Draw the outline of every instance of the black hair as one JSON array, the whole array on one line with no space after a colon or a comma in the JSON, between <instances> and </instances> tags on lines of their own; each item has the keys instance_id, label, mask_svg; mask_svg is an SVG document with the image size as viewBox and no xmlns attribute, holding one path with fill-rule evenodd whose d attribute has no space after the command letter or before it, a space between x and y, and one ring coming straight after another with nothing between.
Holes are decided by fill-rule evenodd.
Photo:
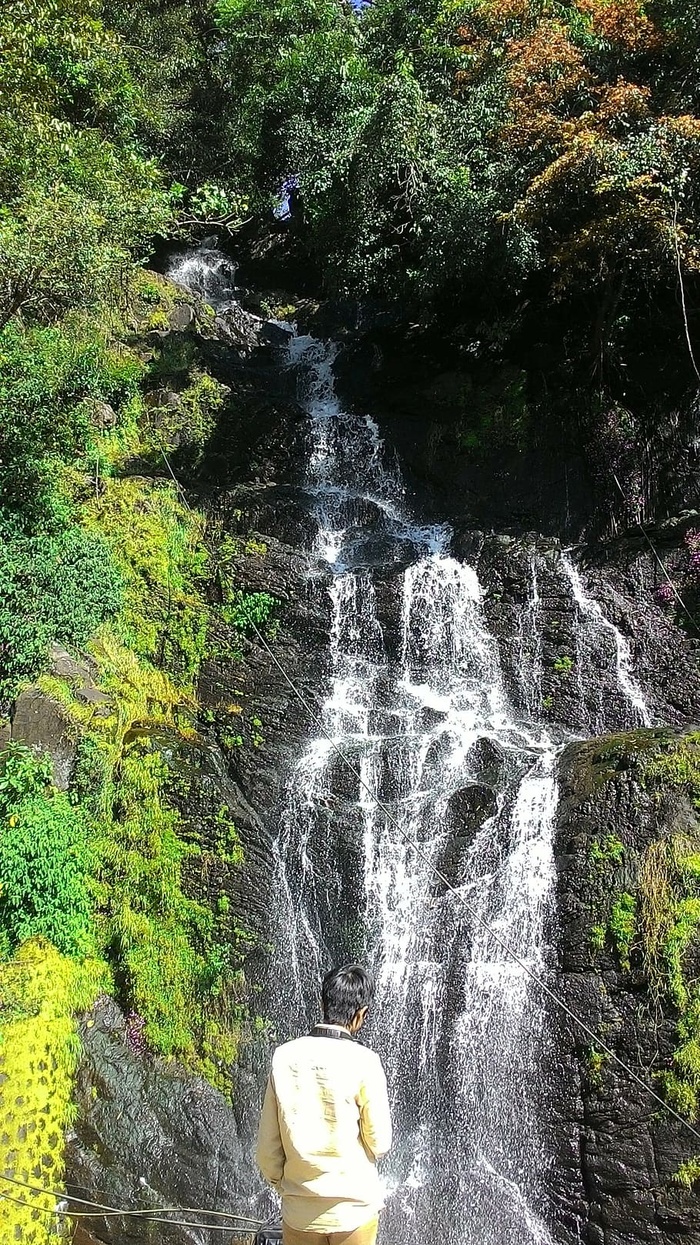
<instances>
[{"instance_id":1,"label":"black hair","mask_svg":"<svg viewBox=\"0 0 700 1245\"><path fill-rule=\"evenodd\" d=\"M323 1014L325 1023L349 1026L357 1012L370 1005L374 996L374 982L371 976L361 965L350 964L335 969L328 973L323 981L322 989Z\"/></svg>"}]
</instances>

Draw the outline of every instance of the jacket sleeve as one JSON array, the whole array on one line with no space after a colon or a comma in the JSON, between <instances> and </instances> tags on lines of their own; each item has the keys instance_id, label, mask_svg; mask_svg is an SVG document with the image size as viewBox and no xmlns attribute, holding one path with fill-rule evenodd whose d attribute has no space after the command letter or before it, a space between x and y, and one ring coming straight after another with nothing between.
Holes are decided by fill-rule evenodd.
<instances>
[{"instance_id":1,"label":"jacket sleeve","mask_svg":"<svg viewBox=\"0 0 700 1245\"><path fill-rule=\"evenodd\" d=\"M360 1111L360 1132L363 1145L371 1158L377 1160L389 1151L392 1141L392 1127L386 1078L382 1065L378 1057L374 1056L365 1073L358 1098L358 1104Z\"/></svg>"},{"instance_id":2,"label":"jacket sleeve","mask_svg":"<svg viewBox=\"0 0 700 1245\"><path fill-rule=\"evenodd\" d=\"M277 1190L280 1186L284 1170L285 1156L280 1133L277 1098L272 1075L269 1076L259 1126L256 1150L256 1162L265 1180Z\"/></svg>"}]
</instances>

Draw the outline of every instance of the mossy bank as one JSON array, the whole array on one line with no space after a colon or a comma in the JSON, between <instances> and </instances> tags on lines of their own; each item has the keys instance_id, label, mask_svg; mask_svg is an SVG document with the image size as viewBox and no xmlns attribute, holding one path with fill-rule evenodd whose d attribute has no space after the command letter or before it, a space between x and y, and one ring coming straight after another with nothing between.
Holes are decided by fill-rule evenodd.
<instances>
[{"instance_id":1,"label":"mossy bank","mask_svg":"<svg viewBox=\"0 0 700 1245\"><path fill-rule=\"evenodd\" d=\"M700 735L694 731L644 730L570 746L564 757L557 840L561 931L559 984L567 1002L609 1048L690 1124L698 1123L700 1078L697 966L700 926L698 855L700 851ZM697 1200L694 1193L700 1150L690 1133L619 1066L602 1047L562 1016L554 1017L562 1038L561 1059L569 1089L560 1110L569 1121L571 1149L563 1145L569 1179L578 1184L580 1201L570 1209L588 1229L590 1241L620 1242L633 1223L636 1242L682 1239L698 1231Z\"/></svg>"}]
</instances>

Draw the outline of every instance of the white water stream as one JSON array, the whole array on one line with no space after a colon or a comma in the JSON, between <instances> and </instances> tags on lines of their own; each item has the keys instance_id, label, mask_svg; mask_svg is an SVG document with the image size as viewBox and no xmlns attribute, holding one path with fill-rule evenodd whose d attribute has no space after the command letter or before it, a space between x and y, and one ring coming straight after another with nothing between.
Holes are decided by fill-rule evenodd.
<instances>
[{"instance_id":1,"label":"white water stream","mask_svg":"<svg viewBox=\"0 0 700 1245\"><path fill-rule=\"evenodd\" d=\"M303 489L316 524L314 552L331 573L330 677L322 710L323 726L362 778L346 767L317 727L291 777L269 896L275 956L265 999L281 1039L303 1031L316 1020L320 976L334 963L361 957L377 976L377 999L367 1040L379 1051L388 1070L397 1142L383 1169L389 1189L381 1245L548 1245L558 1239L548 1200L548 1175L553 1158L546 1124L551 1060L542 998L531 982L469 915L460 896L537 972L546 977L554 876L553 825L557 802L556 756L568 737L541 722L542 606L537 558L531 558L531 597L522 610L518 636L519 669L513 688L507 687L497 641L487 628L477 572L450 555L451 530L417 523L408 507L399 470L371 418L343 410L333 384L333 346L296 336L289 347L309 421L309 451ZM593 658L613 682L622 710L608 723L603 702L582 710L582 723L595 730L649 721L625 640L586 591L572 560L562 555L559 578L568 584L576 620L577 672ZM406 841L395 821L451 879L458 893L448 893Z\"/></svg>"},{"instance_id":2,"label":"white water stream","mask_svg":"<svg viewBox=\"0 0 700 1245\"><path fill-rule=\"evenodd\" d=\"M398 1140L385 1169L389 1191L382 1238L385 1245L421 1245L432 1239L451 1245L544 1245L554 1239L547 1224L547 1174L551 1156L543 1123L549 1059L541 998L525 973L506 956L463 907L460 896L538 973L548 976L547 923L553 892L552 828L557 803L556 758L564 739L536 721L541 702L542 648L537 566L532 560L532 596L521 616L520 637L527 718L515 711L505 684L497 643L486 627L477 572L450 555L450 530L417 524L406 505L401 477L371 418L344 412L333 390L333 346L297 337L291 347L311 425L306 487L317 526L315 551L332 569L331 685L323 708L323 726L363 780L346 768L322 733L311 742L292 778L277 856L277 967L271 992L284 1032L300 1032L316 1018L318 980L331 963L357 956L369 961L377 976L377 1000L369 1038L387 1064ZM571 561L561 558L578 612L578 643L601 650L614 632L615 674L632 724L648 718L623 639L586 592ZM396 823L454 880L458 894L445 894L424 860L408 846Z\"/></svg>"}]
</instances>

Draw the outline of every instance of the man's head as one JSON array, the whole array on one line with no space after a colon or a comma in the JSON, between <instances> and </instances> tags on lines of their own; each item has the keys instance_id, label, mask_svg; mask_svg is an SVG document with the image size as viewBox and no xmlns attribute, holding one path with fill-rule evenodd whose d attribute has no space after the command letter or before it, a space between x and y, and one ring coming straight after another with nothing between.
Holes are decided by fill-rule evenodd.
<instances>
[{"instance_id":1,"label":"man's head","mask_svg":"<svg viewBox=\"0 0 700 1245\"><path fill-rule=\"evenodd\" d=\"M352 1034L358 1032L364 1022L369 1007L374 995L374 983L369 973L361 965L349 964L332 970L324 979L322 987L323 1015L325 1023L345 1026Z\"/></svg>"}]
</instances>

